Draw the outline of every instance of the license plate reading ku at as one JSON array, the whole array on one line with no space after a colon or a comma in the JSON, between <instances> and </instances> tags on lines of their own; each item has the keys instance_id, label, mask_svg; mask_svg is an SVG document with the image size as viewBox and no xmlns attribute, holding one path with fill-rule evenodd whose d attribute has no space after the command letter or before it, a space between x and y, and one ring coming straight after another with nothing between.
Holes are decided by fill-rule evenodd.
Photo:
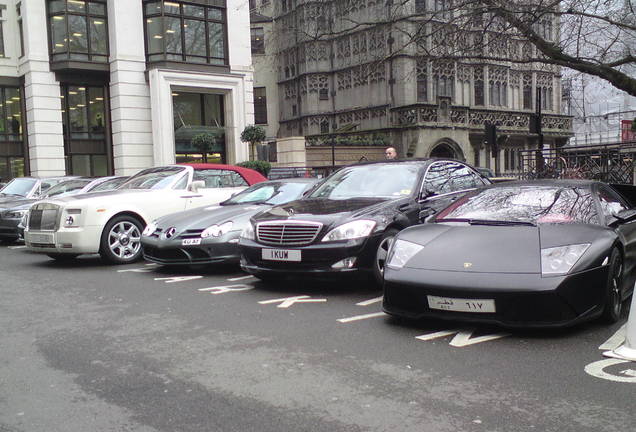
<instances>
[{"instance_id":1,"label":"license plate reading ku at","mask_svg":"<svg viewBox=\"0 0 636 432\"><path fill-rule=\"evenodd\" d=\"M282 261L301 262L301 250L269 249L262 249L262 260Z\"/></svg>"},{"instance_id":2,"label":"license plate reading ku at","mask_svg":"<svg viewBox=\"0 0 636 432\"><path fill-rule=\"evenodd\" d=\"M478 313L495 313L495 301L492 299L467 299L443 297L432 296L428 295L427 297L429 309L434 309L452 311Z\"/></svg>"}]
</instances>

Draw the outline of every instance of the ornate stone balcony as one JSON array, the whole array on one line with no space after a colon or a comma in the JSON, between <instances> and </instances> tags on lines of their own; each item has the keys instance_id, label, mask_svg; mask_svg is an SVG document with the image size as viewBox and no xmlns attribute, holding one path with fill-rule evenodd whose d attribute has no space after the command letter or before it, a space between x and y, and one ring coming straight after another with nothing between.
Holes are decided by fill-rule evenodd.
<instances>
[{"instance_id":1,"label":"ornate stone balcony","mask_svg":"<svg viewBox=\"0 0 636 432\"><path fill-rule=\"evenodd\" d=\"M392 117L391 116L392 126L401 127L455 127L481 131L486 123L495 124L501 132L507 132L513 134L529 134L530 120L532 113L525 111L499 111L483 109L474 109L446 104L442 101L439 105L427 104L410 105L391 109ZM544 134L567 137L572 135L572 117L563 115L547 114L542 114L542 130Z\"/></svg>"}]
</instances>

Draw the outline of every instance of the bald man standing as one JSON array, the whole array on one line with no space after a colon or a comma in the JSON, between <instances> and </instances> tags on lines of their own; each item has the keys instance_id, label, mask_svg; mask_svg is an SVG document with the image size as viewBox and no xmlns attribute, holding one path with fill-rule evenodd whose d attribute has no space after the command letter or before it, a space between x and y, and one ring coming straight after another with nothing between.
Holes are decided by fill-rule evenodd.
<instances>
[{"instance_id":1,"label":"bald man standing","mask_svg":"<svg viewBox=\"0 0 636 432\"><path fill-rule=\"evenodd\" d=\"M385 158L389 160L392 160L397 158L397 152L395 148L393 147L389 147L385 149Z\"/></svg>"}]
</instances>

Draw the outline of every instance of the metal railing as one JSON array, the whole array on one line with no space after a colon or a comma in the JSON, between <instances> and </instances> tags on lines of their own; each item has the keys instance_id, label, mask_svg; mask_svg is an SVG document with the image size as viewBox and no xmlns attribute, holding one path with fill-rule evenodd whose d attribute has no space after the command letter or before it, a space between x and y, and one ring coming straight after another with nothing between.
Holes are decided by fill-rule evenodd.
<instances>
[{"instance_id":1,"label":"metal railing","mask_svg":"<svg viewBox=\"0 0 636 432\"><path fill-rule=\"evenodd\" d=\"M553 149L535 150L523 150L519 152L519 162L521 169L519 177L525 179L560 178L565 179L590 179L603 181L611 183L634 184L634 173L636 157L636 142L623 142L609 144L589 146L570 146Z\"/></svg>"}]
</instances>

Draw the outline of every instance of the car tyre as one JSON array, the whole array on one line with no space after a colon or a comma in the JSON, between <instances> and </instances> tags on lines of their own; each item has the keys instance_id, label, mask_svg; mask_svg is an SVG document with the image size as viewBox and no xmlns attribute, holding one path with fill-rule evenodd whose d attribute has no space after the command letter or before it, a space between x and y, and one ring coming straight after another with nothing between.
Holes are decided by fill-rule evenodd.
<instances>
[{"instance_id":1,"label":"car tyre","mask_svg":"<svg viewBox=\"0 0 636 432\"><path fill-rule=\"evenodd\" d=\"M385 231L381 238L376 251L373 267L373 272L374 278L377 284L382 285L383 281L384 266L386 261L389 249L395 237L399 231L393 228Z\"/></svg>"},{"instance_id":2,"label":"car tyre","mask_svg":"<svg viewBox=\"0 0 636 432\"><path fill-rule=\"evenodd\" d=\"M56 253L50 253L46 255L56 261L63 262L69 261L73 260L77 258L78 254L74 254Z\"/></svg>"},{"instance_id":3,"label":"car tyre","mask_svg":"<svg viewBox=\"0 0 636 432\"><path fill-rule=\"evenodd\" d=\"M621 289L623 274L623 261L621 253L617 249L613 249L610 256L609 263L608 277L604 294L604 308L602 314L602 320L608 323L615 323L620 319L622 310L622 302Z\"/></svg>"},{"instance_id":4,"label":"car tyre","mask_svg":"<svg viewBox=\"0 0 636 432\"><path fill-rule=\"evenodd\" d=\"M106 261L115 264L125 264L137 261L142 258L142 249L140 240L143 229L143 225L137 218L127 215L122 215L113 218L107 223L102 233L99 254Z\"/></svg>"}]
</instances>

